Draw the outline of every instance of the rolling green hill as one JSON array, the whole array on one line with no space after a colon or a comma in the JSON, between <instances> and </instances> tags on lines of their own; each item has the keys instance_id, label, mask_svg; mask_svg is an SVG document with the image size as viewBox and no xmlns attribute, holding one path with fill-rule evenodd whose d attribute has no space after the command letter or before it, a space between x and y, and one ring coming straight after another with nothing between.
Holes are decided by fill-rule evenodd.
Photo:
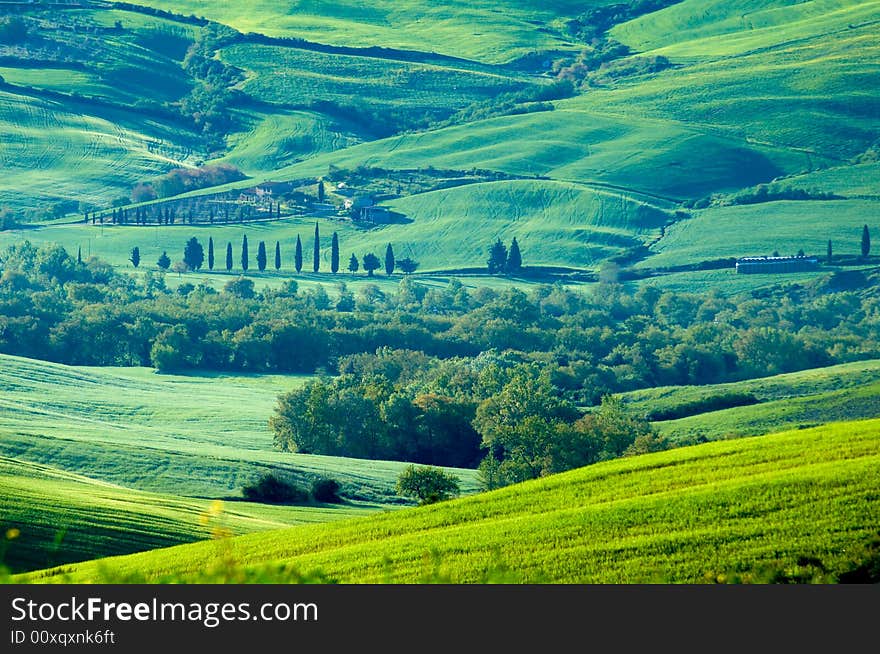
<instances>
[{"instance_id":1,"label":"rolling green hill","mask_svg":"<svg viewBox=\"0 0 880 654\"><path fill-rule=\"evenodd\" d=\"M385 200L414 221L367 232L342 232L356 252L398 243L427 268L482 266L486 241L507 232L533 253L532 264L591 267L631 246L654 240L661 215L713 195L735 193L778 179L838 194L850 188L846 201L771 202L682 213L641 265L650 268L773 251L819 250L829 238L844 252L853 249L857 229L875 209L877 86L880 56L872 31L880 17L880 2L861 0L745 0L733 3L686 0L612 26L605 36L630 48L630 56L593 65L571 98L533 103L582 48L571 26L594 9L614 3L456 3L439 7L417 1L360 6L347 1L236 6L185 0L154 0L125 11L92 7L58 12L55 34L44 11L25 11L35 43L26 55L3 57L0 121L14 138L1 151L12 173L0 183L0 203L23 208L35 196L48 208L104 205L170 168L214 158L237 165L253 178L233 186L243 188L265 180L298 180L326 175L331 168L381 167L393 174L416 169L485 170L533 180L542 187L522 192L524 185L443 189ZM229 74L228 133L207 152L205 141L181 113L205 81L191 64L191 47L201 48ZM81 245L122 266L134 239L99 241L71 226L72 233L36 230L29 237ZM155 233L152 244L137 236L149 259L179 246ZM669 280L669 284L719 286L716 274ZM288 239L299 222L268 228L267 241ZM669 66L649 73L640 62L666 56ZM91 49L71 45L77 31L89 31ZM148 87L151 99L131 100ZM150 15L155 7L173 14ZM821 234L807 227L824 224Z\"/></svg>"},{"instance_id":2,"label":"rolling green hill","mask_svg":"<svg viewBox=\"0 0 880 654\"><path fill-rule=\"evenodd\" d=\"M274 450L267 422L279 393L304 382L304 377L211 375L187 377L155 374L150 368L80 368L0 355L0 455L25 461L47 465L109 483L141 490L180 496L216 498L239 496L242 486L273 470L307 487L319 476L337 478L346 497L380 503L400 503L393 486L405 463L359 460L285 453ZM456 470L465 493L476 489L476 471Z\"/></svg>"},{"instance_id":3,"label":"rolling green hill","mask_svg":"<svg viewBox=\"0 0 880 654\"><path fill-rule=\"evenodd\" d=\"M572 44L548 24L568 15L575 15L590 7L614 4L606 0L579 2L572 0L555 0L539 3L523 2L519 0L463 2L458 0L441 5L423 0L408 0L401 2L382 0L365 5L351 0L322 0L318 2L273 2L262 0L247 5L219 4L201 0L148 0L139 4L181 13L202 16L234 27L243 32L257 32L273 36L292 36L322 43L359 47L380 46L437 53L481 61L502 63L536 51L572 48Z\"/></svg>"},{"instance_id":4,"label":"rolling green hill","mask_svg":"<svg viewBox=\"0 0 880 654\"><path fill-rule=\"evenodd\" d=\"M710 440L751 436L794 428L803 428L831 422L880 417L880 361L862 361L853 363L731 383L700 386L659 387L621 394L632 410L648 416L679 413L686 416L674 419L656 418L655 425L662 434L674 441L703 437ZM712 400L721 402L733 396L742 403L747 396L754 397L753 403L727 408L711 407Z\"/></svg>"},{"instance_id":5,"label":"rolling green hill","mask_svg":"<svg viewBox=\"0 0 880 654\"><path fill-rule=\"evenodd\" d=\"M825 580L860 563L858 553L880 529L876 480L880 467L880 423L872 421L833 424L821 428L697 446L599 464L459 500L389 514L245 536L227 541L219 559L217 544L196 544L54 569L26 577L28 581L255 579L279 581L321 570L325 578L342 582L495 581L578 583L711 582L726 578L761 579L766 571Z\"/></svg>"},{"instance_id":6,"label":"rolling green hill","mask_svg":"<svg viewBox=\"0 0 880 654\"><path fill-rule=\"evenodd\" d=\"M222 503L223 515L219 516L220 505L207 500L136 491L45 466L0 457L0 493L4 498L0 524L0 530L17 529L20 535L10 544L0 563L15 571L30 570L104 556L129 553L211 538L220 529L231 534L240 534L302 523L350 517L374 509L363 505L276 506L237 501Z\"/></svg>"},{"instance_id":7,"label":"rolling green hill","mask_svg":"<svg viewBox=\"0 0 880 654\"><path fill-rule=\"evenodd\" d=\"M127 266L130 250L139 246L144 268L155 269L155 262L165 250L174 262L181 258L186 240L195 235L206 247L208 238L213 237L219 260L216 270L225 272L224 255L227 241L233 244L235 268L239 271L239 248L244 234L253 245L264 240L269 248L281 242L283 271L289 276L293 270L293 252L297 234L310 249L316 221L322 233L322 259L325 272L330 268L330 238L333 231L339 234L341 254L347 259L352 252L360 258L369 251L381 256L390 241L399 257L410 256L418 260L422 271L484 265L485 251L497 237L509 241L515 235L523 245L526 265L554 265L564 261L572 268L588 267L602 259L655 238L670 215L655 204L610 189L550 181L518 180L475 184L410 196L390 203L390 207L409 222L366 229L347 220L296 218L242 225L164 226L95 226L88 224L48 226L40 230L0 233L0 248L25 237L33 242L59 242L72 254L82 247L82 257L97 256L118 266ZM188 277L204 277L207 269Z\"/></svg>"},{"instance_id":8,"label":"rolling green hill","mask_svg":"<svg viewBox=\"0 0 880 654\"><path fill-rule=\"evenodd\" d=\"M770 401L753 406L739 407L658 423L660 432L674 441L686 438L704 437L710 439L743 437L792 427L805 428L828 422L880 416L880 382L852 388L813 394L798 398Z\"/></svg>"}]
</instances>

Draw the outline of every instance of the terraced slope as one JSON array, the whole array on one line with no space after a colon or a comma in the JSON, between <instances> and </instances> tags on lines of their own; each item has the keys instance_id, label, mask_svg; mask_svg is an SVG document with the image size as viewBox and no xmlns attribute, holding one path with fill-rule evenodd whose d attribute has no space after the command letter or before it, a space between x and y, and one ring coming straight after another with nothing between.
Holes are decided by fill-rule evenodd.
<instances>
[{"instance_id":1,"label":"terraced slope","mask_svg":"<svg viewBox=\"0 0 880 654\"><path fill-rule=\"evenodd\" d=\"M703 445L608 462L454 501L359 519L244 536L228 541L224 561L218 560L215 544L197 544L55 569L26 578L30 581L143 580L221 580L232 577L280 581L319 570L330 579L345 582L413 582L435 580L469 583L491 580L573 583L703 582L727 575L761 579L765 569L824 581L862 561L851 561L880 529L880 505L876 480L880 470L880 420L829 425L821 428ZM827 573L814 566L804 571L803 561L819 560ZM237 562L234 571L223 561Z\"/></svg>"}]
</instances>

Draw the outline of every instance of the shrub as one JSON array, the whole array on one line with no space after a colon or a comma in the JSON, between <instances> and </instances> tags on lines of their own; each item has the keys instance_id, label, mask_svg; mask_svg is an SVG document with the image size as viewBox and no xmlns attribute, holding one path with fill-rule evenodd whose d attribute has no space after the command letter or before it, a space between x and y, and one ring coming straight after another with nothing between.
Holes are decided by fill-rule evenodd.
<instances>
[{"instance_id":1,"label":"shrub","mask_svg":"<svg viewBox=\"0 0 880 654\"><path fill-rule=\"evenodd\" d=\"M336 480L332 479L323 478L313 481L311 492L312 497L316 502L329 503L342 503L339 493L341 486Z\"/></svg>"},{"instance_id":2,"label":"shrub","mask_svg":"<svg viewBox=\"0 0 880 654\"><path fill-rule=\"evenodd\" d=\"M448 499L459 494L459 478L438 468L430 467L417 467L411 464L400 475L397 482L397 491L402 495L419 498L420 504L429 504Z\"/></svg>"},{"instance_id":3,"label":"shrub","mask_svg":"<svg viewBox=\"0 0 880 654\"><path fill-rule=\"evenodd\" d=\"M256 483L243 487L242 492L244 497L251 501L269 503L284 504L302 502L307 499L307 493L296 485L281 479L270 472L261 477Z\"/></svg>"}]
</instances>

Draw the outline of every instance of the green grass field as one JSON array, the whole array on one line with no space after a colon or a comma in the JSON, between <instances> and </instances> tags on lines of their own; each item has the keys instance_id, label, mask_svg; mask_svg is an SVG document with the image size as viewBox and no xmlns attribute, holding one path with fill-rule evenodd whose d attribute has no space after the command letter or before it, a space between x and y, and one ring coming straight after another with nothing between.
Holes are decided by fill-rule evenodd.
<instances>
[{"instance_id":1,"label":"green grass field","mask_svg":"<svg viewBox=\"0 0 880 654\"><path fill-rule=\"evenodd\" d=\"M855 419L880 417L880 381L844 389L806 394L798 397L767 401L756 405L733 408L657 423L660 432L674 442L686 438L702 437L712 440L756 435L791 428L805 428L831 422Z\"/></svg>"},{"instance_id":2,"label":"green grass field","mask_svg":"<svg viewBox=\"0 0 880 654\"><path fill-rule=\"evenodd\" d=\"M0 457L0 494L4 499L0 530L17 529L21 535L7 546L0 563L17 572L105 556L129 553L211 538L221 530L235 535L298 524L350 517L376 509L369 505L346 504L342 505L280 506L234 501L222 502L222 518L219 514L220 504L213 505L210 500L136 491L45 466Z\"/></svg>"},{"instance_id":3,"label":"green grass field","mask_svg":"<svg viewBox=\"0 0 880 654\"><path fill-rule=\"evenodd\" d=\"M243 536L221 543L194 544L59 568L20 579L32 582L77 582L116 579L145 581L250 578L275 581L294 578L294 573L322 572L325 579L354 583L441 581L467 583L497 580L549 583L694 583L718 581L719 575L757 576L766 565L791 574L806 557L820 560L829 571L847 567L849 559L880 530L880 509L876 479L880 469L880 421L832 424L821 428L697 446L598 464L460 500L357 519Z\"/></svg>"},{"instance_id":4,"label":"green grass field","mask_svg":"<svg viewBox=\"0 0 880 654\"><path fill-rule=\"evenodd\" d=\"M172 495L211 498L240 497L241 487L274 470L308 488L315 477L331 477L342 483L344 496L365 501L392 504L402 502L393 489L397 478L407 464L284 453L274 450L267 423L279 394L305 382L306 377L213 375L187 377L155 374L151 369L78 368L0 355L0 456L47 465L120 486ZM464 493L476 490L476 471L458 470Z\"/></svg>"},{"instance_id":5,"label":"green grass field","mask_svg":"<svg viewBox=\"0 0 880 654\"><path fill-rule=\"evenodd\" d=\"M231 26L243 32L258 32L273 36L290 36L323 43L356 47L380 45L384 47L417 50L494 63L503 63L537 50L571 49L572 44L554 33L535 29L567 15L575 15L590 7L614 4L606 0L579 2L572 0L554 0L537 4L518 0L465 2L457 0L440 5L422 0L408 0L401 2L382 0L365 5L351 0L321 0L310 3L257 1L244 6L229 3L221 4L200 0L146 0L140 4L208 18Z\"/></svg>"},{"instance_id":6,"label":"green grass field","mask_svg":"<svg viewBox=\"0 0 880 654\"><path fill-rule=\"evenodd\" d=\"M731 383L699 386L659 387L630 392L620 395L633 412L646 415L652 412L666 411L723 395L738 394L752 394L759 404L698 413L688 417L654 423L660 432L674 441L701 436L710 440L750 436L831 422L880 417L880 361L869 360Z\"/></svg>"},{"instance_id":7,"label":"green grass field","mask_svg":"<svg viewBox=\"0 0 880 654\"><path fill-rule=\"evenodd\" d=\"M646 267L659 267L692 264L714 259L749 256L768 256L776 251L783 255L793 255L802 249L805 253L825 258L828 240L832 241L834 254L859 256L862 226L874 210L875 203L867 200L833 201L782 201L748 205L711 208L697 212L693 218L678 222L668 229L664 237L651 248L655 253L639 264Z\"/></svg>"}]
</instances>

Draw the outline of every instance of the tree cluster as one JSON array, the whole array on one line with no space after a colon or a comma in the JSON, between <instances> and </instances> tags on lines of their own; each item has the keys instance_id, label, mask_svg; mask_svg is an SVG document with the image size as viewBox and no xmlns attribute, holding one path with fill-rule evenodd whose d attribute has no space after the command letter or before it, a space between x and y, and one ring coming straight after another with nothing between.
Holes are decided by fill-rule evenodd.
<instances>
[{"instance_id":1,"label":"tree cluster","mask_svg":"<svg viewBox=\"0 0 880 654\"><path fill-rule=\"evenodd\" d=\"M527 294L519 290L467 289L455 279L445 287L428 287L405 275L391 293L367 283L355 293L341 286L333 297L320 285L301 292L291 283L276 289L257 289L252 280L234 278L222 293L201 282L169 290L162 275L149 269L137 280L96 259L80 261L58 246L36 247L26 241L0 252L0 352L81 365L154 365L163 370L200 369L313 373L317 369L336 370L347 357L386 347L416 351L438 358L475 357L482 352L518 352L523 361L552 363L552 382L576 405L596 405L604 394L660 385L722 383L880 356L880 292L874 272L848 271L775 290L729 297L717 292L704 294L672 293L647 285L634 292L612 281L597 285L595 294L577 292L558 286L536 286ZM166 252L163 263L173 264Z\"/></svg>"},{"instance_id":2,"label":"tree cluster","mask_svg":"<svg viewBox=\"0 0 880 654\"><path fill-rule=\"evenodd\" d=\"M517 239L514 237L511 242L509 251L499 238L490 248L489 253L489 257L487 262L489 274L516 274L520 272L522 268L522 257Z\"/></svg>"}]
</instances>

